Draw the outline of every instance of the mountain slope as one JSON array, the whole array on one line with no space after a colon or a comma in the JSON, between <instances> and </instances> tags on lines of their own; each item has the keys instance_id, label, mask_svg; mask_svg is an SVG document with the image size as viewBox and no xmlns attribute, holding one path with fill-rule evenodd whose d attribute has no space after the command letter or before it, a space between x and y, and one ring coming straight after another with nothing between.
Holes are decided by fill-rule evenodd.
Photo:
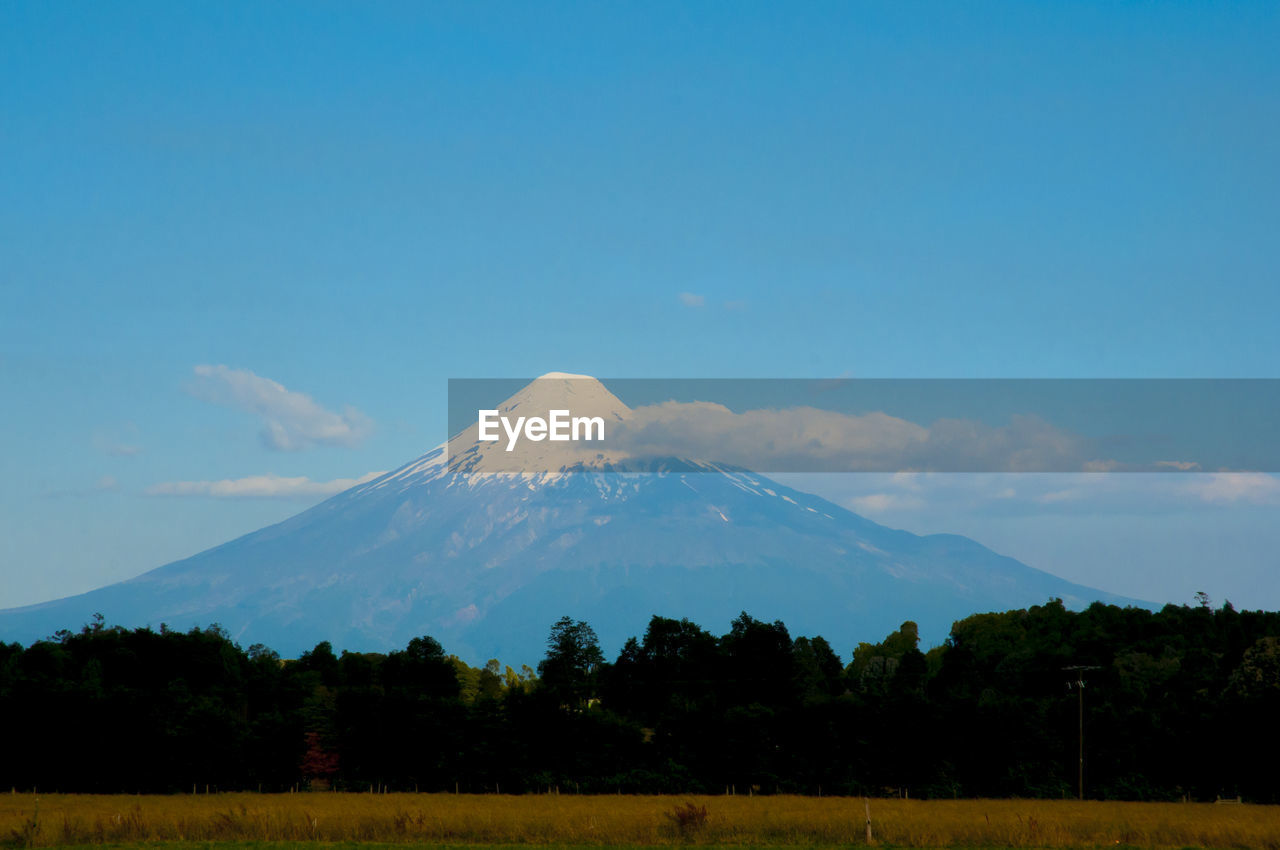
<instances>
[{"instance_id":1,"label":"mountain slope","mask_svg":"<svg viewBox=\"0 0 1280 850\"><path fill-rule=\"evenodd\" d=\"M794 491L753 473L675 458L653 463L653 472L615 472L606 457L584 467L578 454L563 458L571 473L483 474L492 446L463 431L447 447L459 467L449 468L444 445L397 470L340 494L295 517L130 580L75 597L0 612L0 639L27 641L82 624L99 611L113 624L187 627L218 622L243 644L262 642L290 656L324 639L349 649L382 650L401 647L413 636L428 633L468 660L537 661L549 625L563 613L590 621L610 653L629 635L643 631L650 614L688 618L719 631L742 609L763 619L782 619L797 634L823 634L845 653L859 640L878 639L908 618L920 622L925 640L940 641L953 620L975 612L1025 606L1061 596L1069 605L1129 601L1063 581L956 535L919 536L886 528L815 496ZM509 399L502 409L562 403L555 391ZM625 417L626 407L601 386L590 402L612 416Z\"/></svg>"}]
</instances>

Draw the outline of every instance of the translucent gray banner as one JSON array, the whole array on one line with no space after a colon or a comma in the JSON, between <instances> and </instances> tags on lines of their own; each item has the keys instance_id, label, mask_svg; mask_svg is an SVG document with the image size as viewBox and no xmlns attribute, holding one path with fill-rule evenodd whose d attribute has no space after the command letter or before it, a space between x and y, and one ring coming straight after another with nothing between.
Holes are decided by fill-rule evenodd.
<instances>
[{"instance_id":1,"label":"translucent gray banner","mask_svg":"<svg viewBox=\"0 0 1280 850\"><path fill-rule=\"evenodd\" d=\"M449 462L454 471L543 473L581 470L622 471L737 468L763 472L1280 472L1280 379L602 379L556 373L536 379L450 379L449 384Z\"/></svg>"}]
</instances>

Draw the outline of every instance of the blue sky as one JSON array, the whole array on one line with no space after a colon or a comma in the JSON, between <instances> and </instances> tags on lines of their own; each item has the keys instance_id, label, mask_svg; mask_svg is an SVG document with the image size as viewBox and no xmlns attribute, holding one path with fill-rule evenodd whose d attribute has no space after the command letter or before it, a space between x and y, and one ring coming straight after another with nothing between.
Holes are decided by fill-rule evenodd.
<instances>
[{"instance_id":1,"label":"blue sky","mask_svg":"<svg viewBox=\"0 0 1280 850\"><path fill-rule=\"evenodd\" d=\"M755 4L13 3L0 10L0 435L7 449L0 484L0 605L25 604L122 579L293 514L316 494L269 478L258 492L293 488L294 498L209 498L170 485L272 476L327 483L394 467L444 439L447 379L566 371L625 377L1279 377L1280 163L1280 7L1261 3ZM958 531L1059 574L1134 596L1184 599L1198 588L1254 606L1280 607L1274 494L1231 500L1165 498L1129 484L1060 500L1056 482L1030 489L1016 511L948 482L913 496L861 477L813 484L869 516L917 531Z\"/></svg>"}]
</instances>

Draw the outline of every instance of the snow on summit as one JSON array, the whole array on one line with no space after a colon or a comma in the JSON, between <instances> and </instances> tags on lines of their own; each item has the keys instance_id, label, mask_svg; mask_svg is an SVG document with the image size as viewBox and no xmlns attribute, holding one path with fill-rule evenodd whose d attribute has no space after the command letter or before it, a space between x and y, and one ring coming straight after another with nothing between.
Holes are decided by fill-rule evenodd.
<instances>
[{"instance_id":1,"label":"snow on summit","mask_svg":"<svg viewBox=\"0 0 1280 850\"><path fill-rule=\"evenodd\" d=\"M448 462L453 471L460 473L523 472L553 472L574 467L597 467L626 460L627 454L604 450L604 444L585 441L522 440L510 451L504 434L496 441L481 441L478 421L451 438L446 447ZM507 419L509 424L533 417L548 419L552 411L567 411L570 416L601 419L606 439L613 427L622 422L630 415L631 409L596 379L590 376L559 372L550 372L534 380L497 406L498 415Z\"/></svg>"}]
</instances>

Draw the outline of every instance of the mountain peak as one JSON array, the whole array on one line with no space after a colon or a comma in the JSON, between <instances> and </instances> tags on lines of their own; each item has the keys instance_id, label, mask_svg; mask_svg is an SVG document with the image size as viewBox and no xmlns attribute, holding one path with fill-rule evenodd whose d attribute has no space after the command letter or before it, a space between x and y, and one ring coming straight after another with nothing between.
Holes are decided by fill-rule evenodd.
<instances>
[{"instance_id":1,"label":"mountain peak","mask_svg":"<svg viewBox=\"0 0 1280 850\"><path fill-rule=\"evenodd\" d=\"M939 641L949 623L974 611L1008 609L1060 598L1077 608L1095 599L1126 601L1052 577L960 537L920 537L878 525L833 504L744 470L730 470L690 461L687 469L673 464L655 474L602 474L634 461L591 442L526 441L512 454L504 441L479 440L477 421L452 440L394 472L341 493L295 517L133 579L91 593L0 613L0 641L31 640L86 621L97 611L123 626L165 623L182 629L217 621L242 643L264 642L287 654L301 653L321 639L354 650L402 648L412 637L430 633L464 658L527 661L549 622L566 613L593 623L607 646L617 647L653 614L684 618L718 629L744 609L846 645L884 635L908 618L921 623L926 641ZM507 417L547 416L550 409L605 418L610 429L634 413L594 378L552 372L524 386L497 408Z\"/></svg>"},{"instance_id":2,"label":"mountain peak","mask_svg":"<svg viewBox=\"0 0 1280 850\"><path fill-rule=\"evenodd\" d=\"M567 408L575 415L603 415L610 419L621 419L630 413L630 408L606 388L604 384L594 377L561 372L550 372L535 379L500 404L497 409L505 414L523 405L525 409L524 415L536 415L545 416L550 409Z\"/></svg>"},{"instance_id":3,"label":"mountain peak","mask_svg":"<svg viewBox=\"0 0 1280 850\"><path fill-rule=\"evenodd\" d=\"M599 443L587 442L521 441L512 451L505 438L495 441L481 441L478 421L449 439L447 453L452 471L466 473L515 472L529 471L544 472L579 466L589 467L618 462L624 459L622 455L603 452ZM551 411L567 411L570 417L598 418L603 421L605 434L631 414L631 409L596 379L590 376L559 372L551 372L533 380L496 407L499 417L513 423L523 417L549 419Z\"/></svg>"}]
</instances>

